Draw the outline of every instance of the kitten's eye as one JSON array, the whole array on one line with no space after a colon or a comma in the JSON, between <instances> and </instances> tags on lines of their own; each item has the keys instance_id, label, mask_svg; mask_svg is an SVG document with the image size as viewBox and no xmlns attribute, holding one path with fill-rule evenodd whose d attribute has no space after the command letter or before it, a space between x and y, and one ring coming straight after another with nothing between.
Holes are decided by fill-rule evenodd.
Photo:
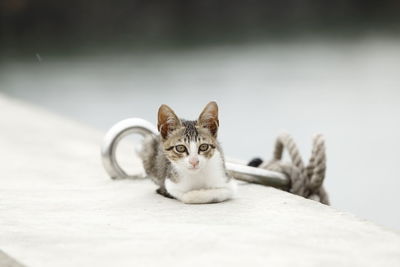
<instances>
[{"instance_id":1,"label":"kitten's eye","mask_svg":"<svg viewBox=\"0 0 400 267\"><path fill-rule=\"evenodd\" d=\"M201 144L199 147L199 151L204 152L208 150L209 149L209 145L207 144Z\"/></svg>"},{"instance_id":2,"label":"kitten's eye","mask_svg":"<svg viewBox=\"0 0 400 267\"><path fill-rule=\"evenodd\" d=\"M186 147L183 145L177 145L176 147L175 145L175 150L180 153L184 153L186 151Z\"/></svg>"}]
</instances>

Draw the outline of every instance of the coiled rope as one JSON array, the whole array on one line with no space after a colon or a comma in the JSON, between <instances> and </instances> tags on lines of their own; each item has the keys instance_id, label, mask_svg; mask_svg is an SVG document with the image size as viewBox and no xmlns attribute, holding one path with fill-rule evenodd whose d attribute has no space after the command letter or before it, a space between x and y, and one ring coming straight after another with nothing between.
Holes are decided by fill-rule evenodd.
<instances>
[{"instance_id":1,"label":"coiled rope","mask_svg":"<svg viewBox=\"0 0 400 267\"><path fill-rule=\"evenodd\" d=\"M323 186L323 182L325 177L326 167L326 161L325 144L323 136L319 134L315 135L313 139L313 147L311 157L307 166L304 165L302 158L296 144L291 136L285 133L278 136L276 141L272 160L268 162L261 162L259 167L269 170L284 173L290 181L290 183L288 191L294 194L329 205L329 198L327 193ZM292 162L290 163L282 162L283 151L286 149Z\"/></svg>"}]
</instances>

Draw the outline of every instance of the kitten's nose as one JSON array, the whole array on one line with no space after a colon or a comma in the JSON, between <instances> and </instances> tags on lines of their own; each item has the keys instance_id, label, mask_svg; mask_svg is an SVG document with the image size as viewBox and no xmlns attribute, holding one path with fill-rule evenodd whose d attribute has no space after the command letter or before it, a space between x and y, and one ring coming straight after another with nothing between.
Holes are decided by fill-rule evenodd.
<instances>
[{"instance_id":1,"label":"kitten's nose","mask_svg":"<svg viewBox=\"0 0 400 267\"><path fill-rule=\"evenodd\" d=\"M196 167L199 163L199 159L196 157L193 157L189 158L189 163L194 167Z\"/></svg>"}]
</instances>

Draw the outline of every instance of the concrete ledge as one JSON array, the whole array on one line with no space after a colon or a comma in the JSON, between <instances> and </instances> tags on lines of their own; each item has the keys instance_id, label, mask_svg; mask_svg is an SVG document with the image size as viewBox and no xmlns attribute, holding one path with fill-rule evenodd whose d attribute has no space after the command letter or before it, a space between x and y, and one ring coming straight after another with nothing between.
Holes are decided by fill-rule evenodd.
<instances>
[{"instance_id":1,"label":"concrete ledge","mask_svg":"<svg viewBox=\"0 0 400 267\"><path fill-rule=\"evenodd\" d=\"M24 266L20 264L12 258L6 254L2 251L0 249L0 266L5 267L22 267Z\"/></svg>"},{"instance_id":2,"label":"concrete ledge","mask_svg":"<svg viewBox=\"0 0 400 267\"><path fill-rule=\"evenodd\" d=\"M0 158L1 166L0 189L0 248L28 266L251 266L400 266L400 235L358 218L312 201L270 188L251 184L242 185L237 199L224 203L208 205L185 205L174 200L164 198L154 193L155 187L149 180L134 181L130 180L112 181L107 177L101 166L99 147L103 134L73 121L53 115L34 107L0 96Z\"/></svg>"}]
</instances>

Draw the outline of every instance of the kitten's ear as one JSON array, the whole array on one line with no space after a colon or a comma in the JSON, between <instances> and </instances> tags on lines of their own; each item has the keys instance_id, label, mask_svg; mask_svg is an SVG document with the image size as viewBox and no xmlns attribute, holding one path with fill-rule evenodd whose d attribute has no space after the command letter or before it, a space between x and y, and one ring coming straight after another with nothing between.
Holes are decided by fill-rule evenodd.
<instances>
[{"instance_id":1,"label":"kitten's ear","mask_svg":"<svg viewBox=\"0 0 400 267\"><path fill-rule=\"evenodd\" d=\"M212 135L216 137L218 128L219 127L218 112L218 107L216 102L212 101L213 102L209 102L203 110L198 119L198 123L201 127L208 128L210 131Z\"/></svg>"},{"instance_id":2,"label":"kitten's ear","mask_svg":"<svg viewBox=\"0 0 400 267\"><path fill-rule=\"evenodd\" d=\"M168 134L181 126L181 122L174 112L169 106L165 105L161 105L158 111L158 129L163 139L167 138Z\"/></svg>"}]
</instances>

